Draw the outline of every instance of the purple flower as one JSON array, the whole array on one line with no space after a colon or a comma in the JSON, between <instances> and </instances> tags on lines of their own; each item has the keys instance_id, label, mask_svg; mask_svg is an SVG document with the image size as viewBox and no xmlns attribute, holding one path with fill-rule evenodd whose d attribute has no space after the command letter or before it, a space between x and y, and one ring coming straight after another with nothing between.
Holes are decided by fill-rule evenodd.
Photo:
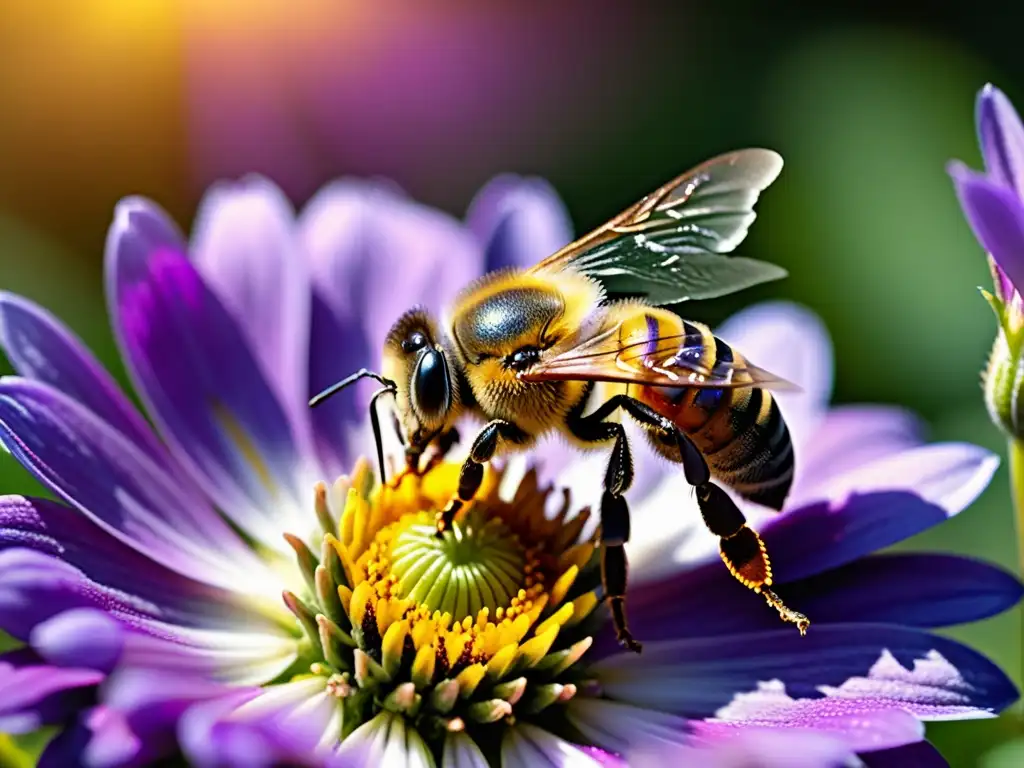
<instances>
[{"instance_id":1,"label":"purple flower","mask_svg":"<svg viewBox=\"0 0 1024 768\"><path fill-rule=\"evenodd\" d=\"M308 396L362 365L373 365L388 324L413 302L440 307L472 277L495 267L532 263L570 239L567 217L551 190L541 181L503 177L482 190L463 225L381 183L339 182L320 192L297 219L279 190L260 178L217 187L205 198L191 245L155 204L134 197L118 205L107 242L108 291L115 333L155 433L80 342L49 313L18 296L0 297L0 340L19 377L0 380L0 440L58 499L0 498L0 627L25 644L0 660L0 731L60 727L41 765L135 766L179 751L197 766L372 764L403 756L409 765L485 766L484 753L506 765L616 765L674 749L716 765L766 763L788 750L820 767L921 746L922 720L993 716L1018 695L1007 677L981 654L928 630L999 614L1022 597L1018 580L991 565L949 555L872 554L959 513L986 487L998 459L968 444L926 444L912 414L875 405L827 409L833 367L829 339L815 316L789 304L768 304L743 312L720 330L728 341L805 389L780 398L798 450L798 476L782 515L745 505L770 549L778 591L815 622L803 638L727 574L680 471L639 450L629 610L635 634L646 642L643 655L619 652L599 601L592 530L580 506L600 493L592 478L606 457L573 458L560 446L541 446L542 474L512 461L490 473L459 540L429 536L430 514L453 490L459 468L452 463L383 491L360 456L369 446L362 403L340 397L311 413ZM551 492L544 477L570 489L571 501ZM348 472L330 487L315 482Z\"/></svg>"},{"instance_id":2,"label":"purple flower","mask_svg":"<svg viewBox=\"0 0 1024 768\"><path fill-rule=\"evenodd\" d=\"M997 88L989 84L978 95L976 109L977 128L986 173L972 171L959 161L951 162L948 168L965 216L980 244L986 250L995 285L995 295L981 291L997 316L1000 327L984 378L986 404L994 422L1012 437L1022 436L1022 430L1015 404L1019 385L1017 374L1024 336L1024 304L1020 291L1024 283L1024 125L1009 99Z\"/></svg>"}]
</instances>

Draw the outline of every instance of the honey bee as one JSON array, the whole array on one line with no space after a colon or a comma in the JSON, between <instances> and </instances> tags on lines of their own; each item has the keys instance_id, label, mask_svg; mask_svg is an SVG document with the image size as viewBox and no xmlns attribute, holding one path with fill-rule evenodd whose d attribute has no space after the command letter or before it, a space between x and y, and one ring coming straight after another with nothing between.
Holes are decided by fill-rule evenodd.
<instances>
[{"instance_id":1,"label":"honey bee","mask_svg":"<svg viewBox=\"0 0 1024 768\"><path fill-rule=\"evenodd\" d=\"M782 157L766 149L746 149L718 156L677 177L588 234L528 269L490 273L462 290L443 325L416 307L396 320L384 342L383 373L362 370L314 397L312 406L359 379L370 376L383 384L369 405L382 473L384 464L375 400L383 394L395 394L395 422L406 449L407 472L420 472L425 450L441 456L458 440L455 424L461 415L473 415L487 423L474 438L461 470L457 491L435 520L440 537L480 488L486 464L501 453L529 448L538 438L556 430L579 448L611 447L600 507L601 576L619 642L629 650L642 650L628 629L625 603L628 565L624 547L630 537L630 517L625 495L633 479L633 462L621 411L639 423L660 455L678 464L695 492L704 523L719 539L721 558L736 579L765 598L783 619L805 633L809 619L787 607L771 589L771 567L765 545L731 497L714 480L722 481L745 499L779 510L788 494L794 471L793 447L787 427L771 391L793 386L752 363L705 327L657 306L720 296L785 275L785 270L765 262L729 255L744 238L755 217L754 203L781 171Z\"/></svg>"}]
</instances>

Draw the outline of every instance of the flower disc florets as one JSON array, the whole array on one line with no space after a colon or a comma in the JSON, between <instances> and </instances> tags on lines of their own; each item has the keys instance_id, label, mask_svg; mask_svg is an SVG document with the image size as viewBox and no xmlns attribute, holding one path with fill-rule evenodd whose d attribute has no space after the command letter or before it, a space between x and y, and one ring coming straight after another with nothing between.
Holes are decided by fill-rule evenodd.
<instances>
[{"instance_id":1,"label":"flower disc florets","mask_svg":"<svg viewBox=\"0 0 1024 768\"><path fill-rule=\"evenodd\" d=\"M407 474L394 485L378 486L364 461L351 476L338 480L330 494L324 485L317 489L317 514L324 532L319 560L300 540L290 537L308 586L307 595L285 594L285 600L310 637L312 659L305 677L323 679L324 690L338 699L341 739L362 725L400 716L439 754L447 734L465 732L485 751L499 745L503 725L572 699L583 680L573 665L591 645L586 619L598 604L594 541L578 540L589 513L570 515L568 496L556 516L544 515L548 492L538 488L535 476L529 472L510 501L499 496L500 471L489 472L475 502L442 538L435 536L434 515L446 503L457 484L459 465L441 464L421 477Z\"/></svg>"}]
</instances>

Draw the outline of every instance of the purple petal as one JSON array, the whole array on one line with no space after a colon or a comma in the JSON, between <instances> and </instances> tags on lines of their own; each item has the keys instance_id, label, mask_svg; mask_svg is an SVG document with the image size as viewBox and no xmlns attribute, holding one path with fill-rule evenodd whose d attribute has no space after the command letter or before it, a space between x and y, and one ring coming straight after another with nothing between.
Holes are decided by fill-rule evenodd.
<instances>
[{"instance_id":1,"label":"purple petal","mask_svg":"<svg viewBox=\"0 0 1024 768\"><path fill-rule=\"evenodd\" d=\"M802 506L770 521L761 532L771 558L775 580L779 583L790 582L840 566L899 542L948 519L947 510L908 491L876 491L849 494L844 500L833 502L823 501Z\"/></svg>"},{"instance_id":2,"label":"purple petal","mask_svg":"<svg viewBox=\"0 0 1024 768\"><path fill-rule=\"evenodd\" d=\"M797 479L789 497L790 507L799 499L810 499L818 487L830 479L874 461L889 457L922 444L925 426L922 421L910 411L898 407L875 405L853 405L834 408L827 412L815 431L812 440L813 450L804 451L799 458Z\"/></svg>"},{"instance_id":3,"label":"purple petal","mask_svg":"<svg viewBox=\"0 0 1024 768\"><path fill-rule=\"evenodd\" d=\"M323 728L311 718L291 719L285 711L264 711L257 717L245 717L238 709L254 698L251 693L243 692L199 704L191 708L180 722L179 735L182 747L191 764L201 768L260 768L284 764L300 766L318 766L324 764L314 751Z\"/></svg>"},{"instance_id":4,"label":"purple petal","mask_svg":"<svg viewBox=\"0 0 1024 768\"><path fill-rule=\"evenodd\" d=\"M247 625L243 623L223 629L181 628L155 622L147 623L141 628L145 631L126 634L122 666L154 671L178 679L211 679L240 686L257 685L276 679L294 664L300 652L301 641L285 623L287 617L279 616L277 626L267 626L269 621L257 619L255 624ZM269 616L277 616L270 606L261 606L254 611L266 611Z\"/></svg>"},{"instance_id":5,"label":"purple petal","mask_svg":"<svg viewBox=\"0 0 1024 768\"><path fill-rule=\"evenodd\" d=\"M949 764L937 749L927 741L920 741L913 744L886 750L871 752L861 755L862 761L867 768L948 768Z\"/></svg>"},{"instance_id":6,"label":"purple petal","mask_svg":"<svg viewBox=\"0 0 1024 768\"><path fill-rule=\"evenodd\" d=\"M909 491L944 509L949 516L957 514L973 502L988 485L999 463L999 456L976 445L960 443L938 443L920 446L882 457L844 473L824 480L806 494L812 498L839 500L852 493L880 491Z\"/></svg>"},{"instance_id":7,"label":"purple petal","mask_svg":"<svg viewBox=\"0 0 1024 768\"><path fill-rule=\"evenodd\" d=\"M166 671L131 667L117 672L104 685L104 703L113 716L123 723L122 729L134 735L144 750L144 755L150 758L171 755L178 747L176 731L183 715L195 705L229 693L231 689L204 679L184 674L170 675ZM252 690L247 695L256 695ZM236 691L241 695L247 691Z\"/></svg>"},{"instance_id":8,"label":"purple petal","mask_svg":"<svg viewBox=\"0 0 1024 768\"><path fill-rule=\"evenodd\" d=\"M692 743L682 747L654 745L630 751L629 757L631 764L637 767L673 765L698 765L704 768L847 768L856 764L855 757L843 741L830 734L791 729L742 727L696 722L693 726Z\"/></svg>"},{"instance_id":9,"label":"purple petal","mask_svg":"<svg viewBox=\"0 0 1024 768\"><path fill-rule=\"evenodd\" d=\"M84 405L143 449L160 464L167 461L166 451L138 412L99 363L79 339L56 318L44 309L21 297L0 292L0 343L14 368L21 376L46 383Z\"/></svg>"},{"instance_id":10,"label":"purple petal","mask_svg":"<svg viewBox=\"0 0 1024 768\"><path fill-rule=\"evenodd\" d=\"M951 163L947 169L953 181L962 209L977 239L1014 286L1018 288L1024 284L1024 205L1014 190L969 169L961 163Z\"/></svg>"},{"instance_id":11,"label":"purple petal","mask_svg":"<svg viewBox=\"0 0 1024 768\"><path fill-rule=\"evenodd\" d=\"M688 722L685 718L608 699L579 696L571 700L565 710L568 721L578 731L585 741L615 753L628 755L643 744L685 744L688 739L687 728Z\"/></svg>"},{"instance_id":12,"label":"purple petal","mask_svg":"<svg viewBox=\"0 0 1024 768\"><path fill-rule=\"evenodd\" d=\"M55 736L48 744L41 757L37 768L134 768L169 755L169 749L161 753L152 750L132 731L122 715L102 705L98 705L84 712L69 726Z\"/></svg>"},{"instance_id":13,"label":"purple petal","mask_svg":"<svg viewBox=\"0 0 1024 768\"><path fill-rule=\"evenodd\" d=\"M29 650L21 650L0 655L0 732L16 734L28 733L43 726L60 722L81 707L87 705L93 695L93 687L103 679L103 673L93 669L63 668L46 665Z\"/></svg>"},{"instance_id":14,"label":"purple petal","mask_svg":"<svg viewBox=\"0 0 1024 768\"><path fill-rule=\"evenodd\" d=\"M43 554L25 549L9 549L0 552L0 629L20 640L27 641L37 626L65 611L96 606L98 601L90 594L80 573L68 564Z\"/></svg>"},{"instance_id":15,"label":"purple petal","mask_svg":"<svg viewBox=\"0 0 1024 768\"><path fill-rule=\"evenodd\" d=\"M0 438L17 459L48 487L118 539L172 569L201 581L233 587L239 586L234 575L245 569L249 579L265 570L241 539L222 521L210 507L170 477L124 437L85 408L44 384L10 378L0 381Z\"/></svg>"},{"instance_id":16,"label":"purple petal","mask_svg":"<svg viewBox=\"0 0 1024 768\"><path fill-rule=\"evenodd\" d=\"M287 409L297 432L308 430L307 355L310 324L310 289L307 264L299 249L294 211L282 191L266 178L252 176L235 183L219 183L206 193L199 210L192 245L192 258L209 286L232 313L262 368L264 374Z\"/></svg>"},{"instance_id":17,"label":"purple petal","mask_svg":"<svg viewBox=\"0 0 1024 768\"><path fill-rule=\"evenodd\" d=\"M956 719L991 716L1011 704L1018 697L1014 685L998 667L982 655L954 641L912 629L880 624L813 625L805 638L789 627L780 630L646 644L642 654L621 653L601 660L591 667L606 695L640 706L690 717L722 716L720 710L739 695L759 690L759 684L780 680L789 696L798 699L826 695L896 704L924 719Z\"/></svg>"},{"instance_id":18,"label":"purple petal","mask_svg":"<svg viewBox=\"0 0 1024 768\"><path fill-rule=\"evenodd\" d=\"M300 217L301 242L310 259L314 297L310 352L310 394L315 394L360 367L377 367L386 332L404 311L419 304L436 314L452 300L458 291L482 272L482 253L471 235L452 217L414 202L382 184L347 180L334 183L315 195ZM354 396L342 395L318 407L313 415L314 433L322 461L333 469L348 460L345 446L349 441L355 401L360 403L359 418L363 420L368 386Z\"/></svg>"},{"instance_id":19,"label":"purple petal","mask_svg":"<svg viewBox=\"0 0 1024 768\"><path fill-rule=\"evenodd\" d=\"M486 271L493 271L505 268L526 268L532 266L570 242L572 235L572 227L567 211L552 186L543 179L532 177L527 178L506 174L494 178L481 189L471 203L466 216L467 226L484 248Z\"/></svg>"},{"instance_id":20,"label":"purple petal","mask_svg":"<svg viewBox=\"0 0 1024 768\"><path fill-rule=\"evenodd\" d=\"M939 751L927 741L919 741L912 744L907 744L891 750L882 750L878 752L870 752L860 756L863 763L867 768L948 768L949 764Z\"/></svg>"},{"instance_id":21,"label":"purple petal","mask_svg":"<svg viewBox=\"0 0 1024 768\"><path fill-rule=\"evenodd\" d=\"M776 396L798 449L807 444L830 399L833 385L833 352L830 337L822 321L811 311L798 305L785 302L766 302L741 311L727 320L715 333L754 363L799 386L802 392L779 392Z\"/></svg>"},{"instance_id":22,"label":"purple petal","mask_svg":"<svg viewBox=\"0 0 1024 768\"><path fill-rule=\"evenodd\" d=\"M119 340L140 392L169 445L224 512L244 530L271 548L283 548L281 532L303 525L307 493L300 454L288 418L266 380L237 324L187 259L181 241L150 237L150 229L167 217L153 204L137 198L119 203L107 242L108 294Z\"/></svg>"},{"instance_id":23,"label":"purple petal","mask_svg":"<svg viewBox=\"0 0 1024 768\"><path fill-rule=\"evenodd\" d=\"M846 622L889 623L926 628L950 626L986 618L1010 608L1020 602L1023 587L1015 575L983 562L952 555L932 554L899 554L871 556L796 582L775 583L788 605L812 618L812 626ZM649 641L771 630L780 627L777 614L750 598L718 561L645 585L629 602L630 625L635 635ZM609 653L617 650L610 632L597 638L593 654Z\"/></svg>"},{"instance_id":24,"label":"purple petal","mask_svg":"<svg viewBox=\"0 0 1024 768\"><path fill-rule=\"evenodd\" d=\"M1018 114L1010 101L1001 90L989 83L979 93L976 104L976 124L986 169L990 176L1004 185L1015 189L1018 195L1024 195L1024 127Z\"/></svg>"},{"instance_id":25,"label":"purple petal","mask_svg":"<svg viewBox=\"0 0 1024 768\"><path fill-rule=\"evenodd\" d=\"M501 766L531 766L531 768L564 768L568 766L575 768L599 768L603 764L576 745L536 725L519 722L513 727L507 729L501 743Z\"/></svg>"},{"instance_id":26,"label":"purple petal","mask_svg":"<svg viewBox=\"0 0 1024 768\"><path fill-rule=\"evenodd\" d=\"M64 561L79 569L89 582L85 592L108 610L121 614L142 614L173 624L212 627L228 624L236 625L242 620L249 625L258 624L250 607L239 605L236 593L196 581L170 570L114 537L79 511L52 501L18 496L0 497L0 551L14 547L29 548Z\"/></svg>"},{"instance_id":27,"label":"purple petal","mask_svg":"<svg viewBox=\"0 0 1024 768\"><path fill-rule=\"evenodd\" d=\"M112 670L120 656L123 645L123 628L109 614L94 609L81 608L66 611L34 627L29 638L30 646L47 662L63 667L82 666L108 673Z\"/></svg>"},{"instance_id":28,"label":"purple petal","mask_svg":"<svg viewBox=\"0 0 1024 768\"><path fill-rule=\"evenodd\" d=\"M819 624L844 622L889 623L913 627L936 628L972 622L996 615L1015 606L1024 594L1024 587L1014 574L983 561L947 554L886 554L861 559L847 565L782 587L787 599Z\"/></svg>"},{"instance_id":29,"label":"purple petal","mask_svg":"<svg viewBox=\"0 0 1024 768\"><path fill-rule=\"evenodd\" d=\"M919 741L924 737L924 727L919 719L896 703L879 698L862 698L830 696L816 698L794 699L787 694L780 680L759 684L757 690L737 695L731 703L716 713L716 723L721 722L726 727L746 726L800 729L827 733L842 741L853 751L859 752L892 748Z\"/></svg>"}]
</instances>

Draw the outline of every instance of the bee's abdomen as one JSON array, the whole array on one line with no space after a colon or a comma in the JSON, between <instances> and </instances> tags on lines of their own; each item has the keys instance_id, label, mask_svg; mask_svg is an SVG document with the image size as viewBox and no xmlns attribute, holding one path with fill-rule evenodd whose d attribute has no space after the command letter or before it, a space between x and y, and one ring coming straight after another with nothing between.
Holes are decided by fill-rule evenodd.
<instances>
[{"instance_id":1,"label":"bee's abdomen","mask_svg":"<svg viewBox=\"0 0 1024 768\"><path fill-rule=\"evenodd\" d=\"M748 387L702 387L684 386L679 388L646 387L642 397L675 422L692 440L705 457L713 475L733 488L746 499L777 509L781 509L792 483L794 464L793 448L788 430L777 403L768 390ZM680 354L686 354L693 364L698 364L720 376L730 368L741 370L745 362L741 355L703 326L684 321Z\"/></svg>"},{"instance_id":2,"label":"bee's abdomen","mask_svg":"<svg viewBox=\"0 0 1024 768\"><path fill-rule=\"evenodd\" d=\"M789 432L776 401L768 391L763 389L728 389L717 412L704 426L690 435L703 453L713 474L732 487L745 499L776 509L781 509L792 483L794 467L794 454Z\"/></svg>"}]
</instances>

